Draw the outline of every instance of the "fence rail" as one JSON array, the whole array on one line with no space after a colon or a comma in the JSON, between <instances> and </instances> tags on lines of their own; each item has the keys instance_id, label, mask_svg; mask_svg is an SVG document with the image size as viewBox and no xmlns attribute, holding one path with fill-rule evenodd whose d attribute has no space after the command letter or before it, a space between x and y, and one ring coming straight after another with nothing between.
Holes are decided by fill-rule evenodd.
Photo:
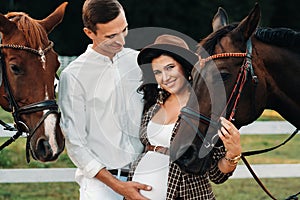
<instances>
[{"instance_id":1,"label":"fence rail","mask_svg":"<svg viewBox=\"0 0 300 200\"><path fill-rule=\"evenodd\" d=\"M48 182L74 182L75 168L32 168L30 169L0 169L0 183L25 183ZM300 164L269 164L267 165L251 165L256 173L261 178L275 178L300 177ZM292 133L295 129L295 127L289 123L285 121L269 122L261 122L257 121L249 125L242 127L240 130L241 134L273 134ZM243 165L238 165L236 170L231 178L235 179L244 178L253 178L247 168ZM63 56L59 56L59 60L61 64L60 70L64 68L72 61L77 57L75 56L71 57ZM0 129L0 137L10 137L16 132L5 131L2 129Z\"/></svg>"},{"instance_id":2,"label":"fence rail","mask_svg":"<svg viewBox=\"0 0 300 200\"><path fill-rule=\"evenodd\" d=\"M60 63L60 67L61 69L65 68L68 64L77 58L77 56L58 56L58 59Z\"/></svg>"},{"instance_id":3,"label":"fence rail","mask_svg":"<svg viewBox=\"0 0 300 200\"><path fill-rule=\"evenodd\" d=\"M26 183L49 182L74 182L75 168L35 168L31 169L0 169L0 183ZM300 178L300 164L258 164L256 165L251 165L253 169L260 178L286 178L291 177L296 178ZM248 170L245 165L238 165L231 179L239 179L252 178L252 176Z\"/></svg>"},{"instance_id":4,"label":"fence rail","mask_svg":"<svg viewBox=\"0 0 300 200\"><path fill-rule=\"evenodd\" d=\"M51 182L74 182L75 168L31 168L29 169L0 169L0 183L16 183ZM287 178L289 177L300 178L300 164L259 164L255 165L251 165L256 173L261 178ZM251 124L240 129L241 134L275 134L290 133L294 131L296 128L289 123L285 121L279 122L255 122ZM245 165L238 165L236 170L231 178L234 179L249 178L253 178ZM11 137L14 133L7 131L0 131L0 137Z\"/></svg>"},{"instance_id":5,"label":"fence rail","mask_svg":"<svg viewBox=\"0 0 300 200\"><path fill-rule=\"evenodd\" d=\"M295 131L296 128L293 125L286 121L256 121L254 122L241 128L240 129L240 133L243 134L289 134ZM11 137L15 132L4 130L0 126L0 137Z\"/></svg>"}]
</instances>

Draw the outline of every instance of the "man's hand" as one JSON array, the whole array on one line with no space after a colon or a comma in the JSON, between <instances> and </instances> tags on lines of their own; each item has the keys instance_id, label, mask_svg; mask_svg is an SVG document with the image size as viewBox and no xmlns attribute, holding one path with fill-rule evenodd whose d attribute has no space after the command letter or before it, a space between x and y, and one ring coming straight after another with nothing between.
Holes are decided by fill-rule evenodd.
<instances>
[{"instance_id":1,"label":"man's hand","mask_svg":"<svg viewBox=\"0 0 300 200\"><path fill-rule=\"evenodd\" d=\"M148 200L148 199L142 196L139 191L142 190L148 191L152 190L152 187L147 185L136 182L129 181L127 182L121 181L113 176L109 171L104 168L99 171L95 177L104 183L116 192L125 197L126 200Z\"/></svg>"},{"instance_id":2,"label":"man's hand","mask_svg":"<svg viewBox=\"0 0 300 200\"><path fill-rule=\"evenodd\" d=\"M151 191L151 186L150 186L136 182L129 181L127 182L121 182L119 187L115 188L115 191L120 194L124 196L126 200L150 200L139 193L140 190Z\"/></svg>"}]
</instances>

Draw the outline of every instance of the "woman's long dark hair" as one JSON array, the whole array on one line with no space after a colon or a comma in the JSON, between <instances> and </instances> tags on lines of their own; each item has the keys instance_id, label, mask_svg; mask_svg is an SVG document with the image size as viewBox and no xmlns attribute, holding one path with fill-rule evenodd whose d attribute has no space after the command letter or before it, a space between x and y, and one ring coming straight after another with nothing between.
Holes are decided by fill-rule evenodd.
<instances>
[{"instance_id":1,"label":"woman's long dark hair","mask_svg":"<svg viewBox=\"0 0 300 200\"><path fill-rule=\"evenodd\" d=\"M193 64L192 64L180 56L174 53L166 51L160 50L154 50L150 52L149 52L145 58L143 59L145 59L147 64L145 64L141 65L142 75L142 84L137 90L137 92L143 94L144 106L143 114L145 112L153 105L157 102L158 94L159 91L158 84L155 78L152 68L152 60L162 55L170 56L171 57L179 63L180 63L184 72L185 77L192 85L192 80L189 80L189 77L191 77L191 73L193 66ZM170 94L166 91L162 89L163 93L163 101L164 101L168 98Z\"/></svg>"}]
</instances>

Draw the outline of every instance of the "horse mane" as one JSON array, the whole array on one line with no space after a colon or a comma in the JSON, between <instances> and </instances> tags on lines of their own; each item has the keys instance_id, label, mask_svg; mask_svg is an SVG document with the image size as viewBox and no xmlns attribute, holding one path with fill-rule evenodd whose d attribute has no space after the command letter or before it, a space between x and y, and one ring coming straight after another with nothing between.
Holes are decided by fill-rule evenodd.
<instances>
[{"instance_id":1,"label":"horse mane","mask_svg":"<svg viewBox=\"0 0 300 200\"><path fill-rule=\"evenodd\" d=\"M45 45L43 44L48 44L48 41L47 34L43 27L34 19L30 17L25 13L21 12L11 12L5 15L10 20L15 22L19 30L23 32L26 40L31 48L33 48L37 49L41 48L43 49Z\"/></svg>"},{"instance_id":2,"label":"horse mane","mask_svg":"<svg viewBox=\"0 0 300 200\"><path fill-rule=\"evenodd\" d=\"M202 40L200 42L197 46L197 53L202 56L201 53L202 48L200 47L203 47L209 55L213 55L215 47L222 37L224 37L224 36L235 28L236 28L238 24L230 24L212 33L208 36Z\"/></svg>"},{"instance_id":3,"label":"horse mane","mask_svg":"<svg viewBox=\"0 0 300 200\"><path fill-rule=\"evenodd\" d=\"M298 32L288 28L259 28L255 33L255 37L261 41L266 43L273 44L277 46L283 47L294 48L299 51L300 51L300 32Z\"/></svg>"},{"instance_id":4,"label":"horse mane","mask_svg":"<svg viewBox=\"0 0 300 200\"><path fill-rule=\"evenodd\" d=\"M290 48L300 52L300 32L298 32L288 28L265 28L259 27L256 31L254 35L257 39L265 43L271 44L277 46ZM230 24L212 33L201 41L198 45L197 52L200 56L204 52L202 51L201 50L201 46L204 48L209 55L213 55L215 47L222 37L223 37L235 28L236 28L238 24Z\"/></svg>"}]
</instances>

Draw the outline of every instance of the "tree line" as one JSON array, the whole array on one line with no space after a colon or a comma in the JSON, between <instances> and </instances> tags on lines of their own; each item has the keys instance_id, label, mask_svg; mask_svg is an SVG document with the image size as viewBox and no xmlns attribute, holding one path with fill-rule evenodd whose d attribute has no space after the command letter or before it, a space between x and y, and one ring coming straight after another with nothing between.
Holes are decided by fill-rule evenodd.
<instances>
[{"instance_id":1,"label":"tree line","mask_svg":"<svg viewBox=\"0 0 300 200\"><path fill-rule=\"evenodd\" d=\"M242 0L244 1L236 0L119 0L125 9L130 29L145 27L160 27L174 30L189 36L196 41L200 41L203 37L209 34L212 30L211 25L211 21L218 8L222 7L227 11L230 23L242 20L254 6L255 2L259 3L262 15L260 25L264 27L287 27L295 30L300 31L300 15L298 10L300 7L300 1L294 0ZM82 30L83 26L81 18L81 10L84 0L69 0L64 19L61 24L53 30L49 37L55 44L55 50L61 55L70 56L79 55L86 49L86 45L90 43L89 39L85 35ZM21 11L26 13L36 19L41 19L45 17L65 0L0 0L0 11L3 15L10 11Z\"/></svg>"}]
</instances>

